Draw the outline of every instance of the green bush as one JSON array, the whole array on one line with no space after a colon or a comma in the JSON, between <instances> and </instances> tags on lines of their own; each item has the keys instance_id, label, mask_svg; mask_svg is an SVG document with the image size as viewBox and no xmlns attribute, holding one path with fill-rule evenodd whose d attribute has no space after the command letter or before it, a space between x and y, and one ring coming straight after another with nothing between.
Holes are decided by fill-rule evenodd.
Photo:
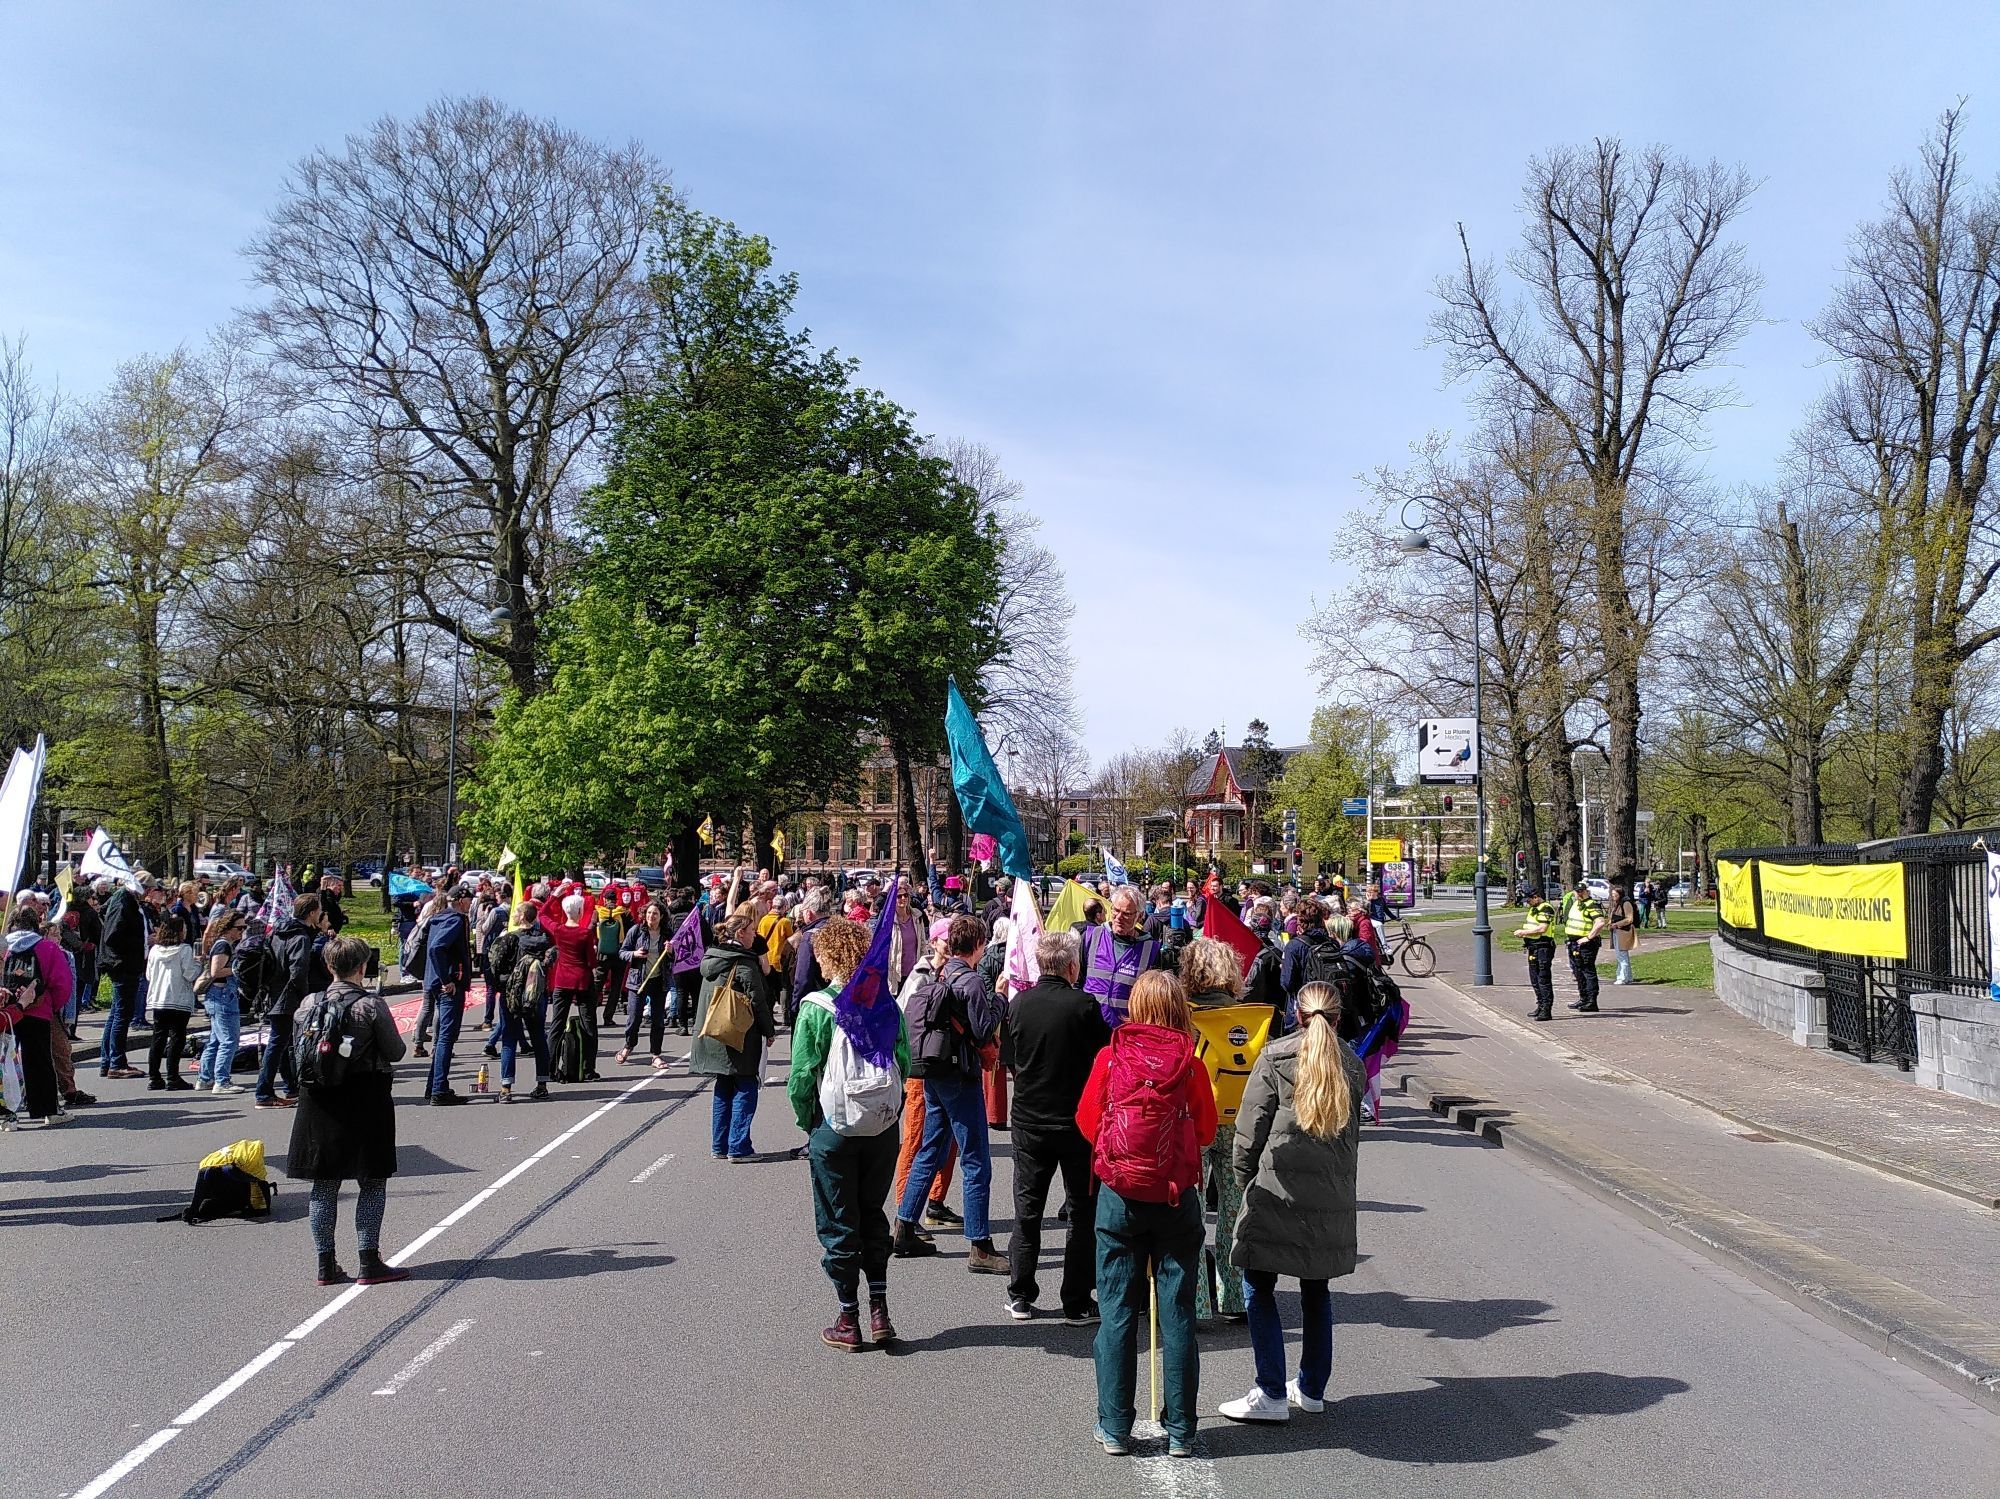
<instances>
[{"instance_id":1,"label":"green bush","mask_svg":"<svg viewBox=\"0 0 2000 1499\"><path fill-rule=\"evenodd\" d=\"M1445 872L1445 884L1471 884L1476 878L1478 867L1477 856L1465 855L1453 859L1448 865Z\"/></svg>"},{"instance_id":2,"label":"green bush","mask_svg":"<svg viewBox=\"0 0 2000 1499\"><path fill-rule=\"evenodd\" d=\"M1086 873L1093 867L1094 859L1089 853L1067 855L1056 863L1056 874L1065 877L1073 877Z\"/></svg>"}]
</instances>

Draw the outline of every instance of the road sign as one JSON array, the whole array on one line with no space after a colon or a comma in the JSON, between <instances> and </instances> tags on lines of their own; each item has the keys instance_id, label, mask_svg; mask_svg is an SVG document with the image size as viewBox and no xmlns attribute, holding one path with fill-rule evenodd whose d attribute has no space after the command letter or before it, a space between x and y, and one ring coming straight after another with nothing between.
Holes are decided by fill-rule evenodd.
<instances>
[{"instance_id":1,"label":"road sign","mask_svg":"<svg viewBox=\"0 0 2000 1499\"><path fill-rule=\"evenodd\" d=\"M1475 722L1472 718L1425 719L1418 724L1419 784L1472 784L1479 778L1478 739Z\"/></svg>"},{"instance_id":2,"label":"road sign","mask_svg":"<svg viewBox=\"0 0 2000 1499\"><path fill-rule=\"evenodd\" d=\"M1358 796L1345 799L1342 806L1343 815L1358 816L1366 816L1369 808L1369 799L1365 796Z\"/></svg>"},{"instance_id":3,"label":"road sign","mask_svg":"<svg viewBox=\"0 0 2000 1499\"><path fill-rule=\"evenodd\" d=\"M1368 862L1380 864L1400 861L1403 856L1403 846L1401 838L1389 837L1371 839L1367 846Z\"/></svg>"}]
</instances>

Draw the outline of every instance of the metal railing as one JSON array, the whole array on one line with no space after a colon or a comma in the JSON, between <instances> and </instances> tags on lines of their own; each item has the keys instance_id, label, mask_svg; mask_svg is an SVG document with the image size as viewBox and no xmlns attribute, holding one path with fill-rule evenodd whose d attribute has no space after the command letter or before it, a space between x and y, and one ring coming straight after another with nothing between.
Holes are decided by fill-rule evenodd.
<instances>
[{"instance_id":1,"label":"metal railing","mask_svg":"<svg viewBox=\"0 0 2000 1499\"><path fill-rule=\"evenodd\" d=\"M1984 996L1989 990L1989 925L1986 897L1986 845L2000 848L2000 828L1893 838L1855 845L1777 846L1727 850L1718 856L1735 864L1752 860L1752 895L1759 925L1753 930L1718 923L1719 934L1732 946L1755 956L1817 969L1827 979L1829 1042L1866 1060L1887 1059L1907 1069L1918 1059L1910 996L1933 991ZM1761 862L1828 865L1897 862L1903 864L1907 958L1897 960L1829 954L1771 937L1762 930Z\"/></svg>"}]
</instances>

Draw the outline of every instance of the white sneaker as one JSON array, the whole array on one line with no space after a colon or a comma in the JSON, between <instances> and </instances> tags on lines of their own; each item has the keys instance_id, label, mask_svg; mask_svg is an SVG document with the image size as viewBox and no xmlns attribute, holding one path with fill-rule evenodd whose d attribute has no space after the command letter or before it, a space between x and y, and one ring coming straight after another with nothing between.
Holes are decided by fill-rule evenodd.
<instances>
[{"instance_id":1,"label":"white sneaker","mask_svg":"<svg viewBox=\"0 0 2000 1499\"><path fill-rule=\"evenodd\" d=\"M1324 1399L1313 1399L1304 1395L1301 1390L1298 1380L1294 1378L1287 1383L1288 1402L1291 1407L1306 1413L1315 1414L1323 1412L1325 1408Z\"/></svg>"},{"instance_id":2,"label":"white sneaker","mask_svg":"<svg viewBox=\"0 0 2000 1499\"><path fill-rule=\"evenodd\" d=\"M1265 1394L1259 1386L1240 1399L1223 1403L1218 1408L1218 1414L1233 1421L1249 1423L1283 1424L1288 1421L1291 1413L1289 1405L1282 1399L1275 1399Z\"/></svg>"},{"instance_id":3,"label":"white sneaker","mask_svg":"<svg viewBox=\"0 0 2000 1499\"><path fill-rule=\"evenodd\" d=\"M232 1083L222 1082L213 1085L212 1091L217 1094L241 1094L245 1089Z\"/></svg>"}]
</instances>

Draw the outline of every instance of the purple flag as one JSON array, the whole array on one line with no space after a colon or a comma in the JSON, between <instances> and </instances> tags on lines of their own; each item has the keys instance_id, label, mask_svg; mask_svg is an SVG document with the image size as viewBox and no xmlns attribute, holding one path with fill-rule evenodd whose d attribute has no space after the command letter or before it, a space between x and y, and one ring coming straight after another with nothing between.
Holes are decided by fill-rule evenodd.
<instances>
[{"instance_id":1,"label":"purple flag","mask_svg":"<svg viewBox=\"0 0 2000 1499\"><path fill-rule=\"evenodd\" d=\"M884 1068L894 1063L896 1045L901 1029L902 1014L890 991L889 978L891 945L897 924L897 911L901 880L900 875L890 880L883 909L864 957L834 1000L835 1019L860 1056Z\"/></svg>"},{"instance_id":2,"label":"purple flag","mask_svg":"<svg viewBox=\"0 0 2000 1499\"><path fill-rule=\"evenodd\" d=\"M705 945L699 904L691 909L673 936L672 943L673 963L676 972L698 968L703 960Z\"/></svg>"}]
</instances>

